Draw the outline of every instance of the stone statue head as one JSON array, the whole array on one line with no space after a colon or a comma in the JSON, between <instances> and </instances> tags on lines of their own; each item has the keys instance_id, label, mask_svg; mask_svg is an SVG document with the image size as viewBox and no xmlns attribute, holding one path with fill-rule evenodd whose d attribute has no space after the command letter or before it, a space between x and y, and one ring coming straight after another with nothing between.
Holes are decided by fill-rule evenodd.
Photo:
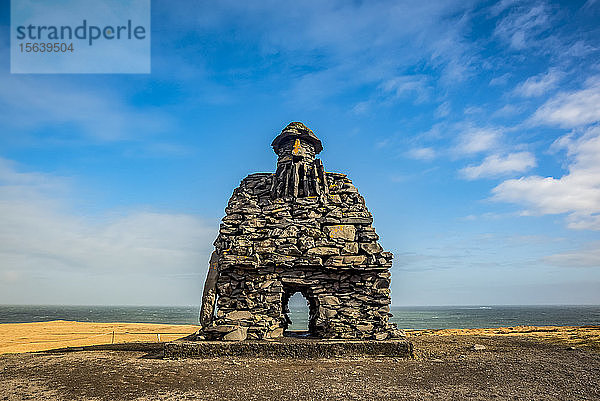
<instances>
[{"instance_id":1,"label":"stone statue head","mask_svg":"<svg viewBox=\"0 0 600 401\"><path fill-rule=\"evenodd\" d=\"M316 155L323 150L321 141L316 136L313 131L300 122L292 122L285 127L282 131L273 141L271 145L278 156L278 163L284 162L309 161L314 160Z\"/></svg>"}]
</instances>

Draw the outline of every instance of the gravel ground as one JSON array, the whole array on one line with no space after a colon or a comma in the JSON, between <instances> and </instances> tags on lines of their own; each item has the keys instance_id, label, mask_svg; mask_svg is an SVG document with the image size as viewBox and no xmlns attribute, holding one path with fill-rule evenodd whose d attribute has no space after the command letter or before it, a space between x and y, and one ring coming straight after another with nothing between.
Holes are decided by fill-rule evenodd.
<instances>
[{"instance_id":1,"label":"gravel ground","mask_svg":"<svg viewBox=\"0 0 600 401\"><path fill-rule=\"evenodd\" d=\"M540 342L530 338L465 335L434 336L411 337L415 347L416 359L373 358L303 359L226 358L175 360L157 359L141 352L121 351L88 351L53 354L13 354L0 356L0 400L46 399L59 400L171 400L192 399L215 400L397 400L445 400L452 399L487 400L491 399L530 400L600 400L600 353L587 349L571 349L567 346ZM485 346L484 350L474 350L475 344Z\"/></svg>"}]
</instances>

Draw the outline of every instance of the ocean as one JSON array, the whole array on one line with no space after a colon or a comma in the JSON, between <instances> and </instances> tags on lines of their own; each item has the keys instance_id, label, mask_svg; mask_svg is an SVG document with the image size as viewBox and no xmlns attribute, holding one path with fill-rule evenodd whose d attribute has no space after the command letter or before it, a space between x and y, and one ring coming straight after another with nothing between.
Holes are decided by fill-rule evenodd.
<instances>
[{"instance_id":1,"label":"ocean","mask_svg":"<svg viewBox=\"0 0 600 401\"><path fill-rule=\"evenodd\" d=\"M483 328L523 325L544 326L567 326L600 325L600 306L570 306L460 306L392 307L393 318L389 319L403 329ZM127 322L181 324L198 324L199 307L114 306L92 306L0 305L0 323L16 323L39 322L55 320L67 320L87 322ZM290 328L294 330L306 330L309 310L303 307L291 306L290 317L293 323Z\"/></svg>"}]
</instances>

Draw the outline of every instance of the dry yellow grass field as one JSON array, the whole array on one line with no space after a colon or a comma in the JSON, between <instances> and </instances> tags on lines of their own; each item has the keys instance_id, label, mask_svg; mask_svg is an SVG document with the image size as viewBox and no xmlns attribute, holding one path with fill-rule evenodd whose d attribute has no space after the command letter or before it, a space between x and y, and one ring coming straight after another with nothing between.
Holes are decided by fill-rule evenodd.
<instances>
[{"instance_id":1,"label":"dry yellow grass field","mask_svg":"<svg viewBox=\"0 0 600 401\"><path fill-rule=\"evenodd\" d=\"M179 325L136 323L92 323L68 321L51 321L51 322L0 324L0 354L44 351L57 348L74 347L114 343L171 341L185 336L198 330L200 326L190 325ZM547 326L543 327L525 326L479 329L408 330L408 337L425 336L449 336L453 335L494 336L523 336L550 342L577 347L585 347L600 351L600 326L587 326L583 327L569 326Z\"/></svg>"},{"instance_id":2,"label":"dry yellow grass field","mask_svg":"<svg viewBox=\"0 0 600 401\"><path fill-rule=\"evenodd\" d=\"M464 335L499 336L520 336L527 337L558 344L562 344L577 347L585 347L600 351L600 326L518 326L514 327L509 327L478 329L453 329L431 330L408 330L407 333L410 336L434 335L439 336Z\"/></svg>"},{"instance_id":3,"label":"dry yellow grass field","mask_svg":"<svg viewBox=\"0 0 600 401\"><path fill-rule=\"evenodd\" d=\"M200 327L192 325L149 324L143 323L94 323L67 321L52 321L50 322L22 323L14 323L0 324L0 354L43 351L52 349L68 347L77 347L102 344L134 342L161 342L170 341L183 337L196 331Z\"/></svg>"}]
</instances>

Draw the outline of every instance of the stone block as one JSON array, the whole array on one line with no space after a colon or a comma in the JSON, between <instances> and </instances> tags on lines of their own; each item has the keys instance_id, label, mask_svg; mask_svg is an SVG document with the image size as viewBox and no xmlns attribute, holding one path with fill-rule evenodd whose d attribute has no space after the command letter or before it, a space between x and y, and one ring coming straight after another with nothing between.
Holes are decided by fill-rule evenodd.
<instances>
[{"instance_id":1,"label":"stone block","mask_svg":"<svg viewBox=\"0 0 600 401\"><path fill-rule=\"evenodd\" d=\"M348 242L346 243L345 243L342 249L342 253L347 254L354 254L358 253L358 248L359 250L358 243L354 242Z\"/></svg>"},{"instance_id":2,"label":"stone block","mask_svg":"<svg viewBox=\"0 0 600 401\"><path fill-rule=\"evenodd\" d=\"M249 311L243 310L237 310L226 314L225 317L226 318L233 321L246 320L252 319L253 314Z\"/></svg>"},{"instance_id":3,"label":"stone block","mask_svg":"<svg viewBox=\"0 0 600 401\"><path fill-rule=\"evenodd\" d=\"M379 240L379 236L373 231L359 231L358 236L359 241L364 242L376 241Z\"/></svg>"},{"instance_id":4,"label":"stone block","mask_svg":"<svg viewBox=\"0 0 600 401\"><path fill-rule=\"evenodd\" d=\"M336 310L328 308L322 307L321 310L322 310L325 317L328 318L332 318L332 317L336 316L337 312Z\"/></svg>"},{"instance_id":5,"label":"stone block","mask_svg":"<svg viewBox=\"0 0 600 401\"><path fill-rule=\"evenodd\" d=\"M308 250L306 254L313 255L324 256L337 255L340 253L339 249L333 247L329 247L319 246L320 247L315 247Z\"/></svg>"},{"instance_id":6,"label":"stone block","mask_svg":"<svg viewBox=\"0 0 600 401\"><path fill-rule=\"evenodd\" d=\"M360 248L364 251L369 254L374 254L379 253L382 251L382 247L376 242L370 242L368 243L362 243L360 244Z\"/></svg>"},{"instance_id":7,"label":"stone block","mask_svg":"<svg viewBox=\"0 0 600 401\"><path fill-rule=\"evenodd\" d=\"M376 341L382 341L388 339L390 336L391 335L387 332L378 332L380 333L376 333L374 337Z\"/></svg>"},{"instance_id":8,"label":"stone block","mask_svg":"<svg viewBox=\"0 0 600 401\"><path fill-rule=\"evenodd\" d=\"M279 327L266 333L265 338L269 339L273 339L282 337L284 332L283 328Z\"/></svg>"},{"instance_id":9,"label":"stone block","mask_svg":"<svg viewBox=\"0 0 600 401\"><path fill-rule=\"evenodd\" d=\"M360 325L356 325L357 330L358 330L364 333L368 333L372 331L373 329L373 324L358 324Z\"/></svg>"},{"instance_id":10,"label":"stone block","mask_svg":"<svg viewBox=\"0 0 600 401\"><path fill-rule=\"evenodd\" d=\"M345 265L357 265L364 264L366 260L366 256L362 255L358 255L360 256L343 256L343 262L341 262Z\"/></svg>"},{"instance_id":11,"label":"stone block","mask_svg":"<svg viewBox=\"0 0 600 401\"><path fill-rule=\"evenodd\" d=\"M354 241L356 234L356 228L351 225L334 225L330 226L325 226L324 229L325 234L329 236L332 239L342 239L348 241Z\"/></svg>"},{"instance_id":12,"label":"stone block","mask_svg":"<svg viewBox=\"0 0 600 401\"><path fill-rule=\"evenodd\" d=\"M242 326L236 326L236 328L232 331L227 333L223 338L223 340L228 341L242 341L246 339L247 337L247 333L248 327Z\"/></svg>"},{"instance_id":13,"label":"stone block","mask_svg":"<svg viewBox=\"0 0 600 401\"><path fill-rule=\"evenodd\" d=\"M336 267L340 267L355 266L364 264L366 260L366 256L362 255L349 255L345 256L332 256L327 259L324 266Z\"/></svg>"},{"instance_id":14,"label":"stone block","mask_svg":"<svg viewBox=\"0 0 600 401\"><path fill-rule=\"evenodd\" d=\"M321 304L324 305L332 306L336 306L340 305L340 301L337 297L329 295L318 298L319 299Z\"/></svg>"}]
</instances>

